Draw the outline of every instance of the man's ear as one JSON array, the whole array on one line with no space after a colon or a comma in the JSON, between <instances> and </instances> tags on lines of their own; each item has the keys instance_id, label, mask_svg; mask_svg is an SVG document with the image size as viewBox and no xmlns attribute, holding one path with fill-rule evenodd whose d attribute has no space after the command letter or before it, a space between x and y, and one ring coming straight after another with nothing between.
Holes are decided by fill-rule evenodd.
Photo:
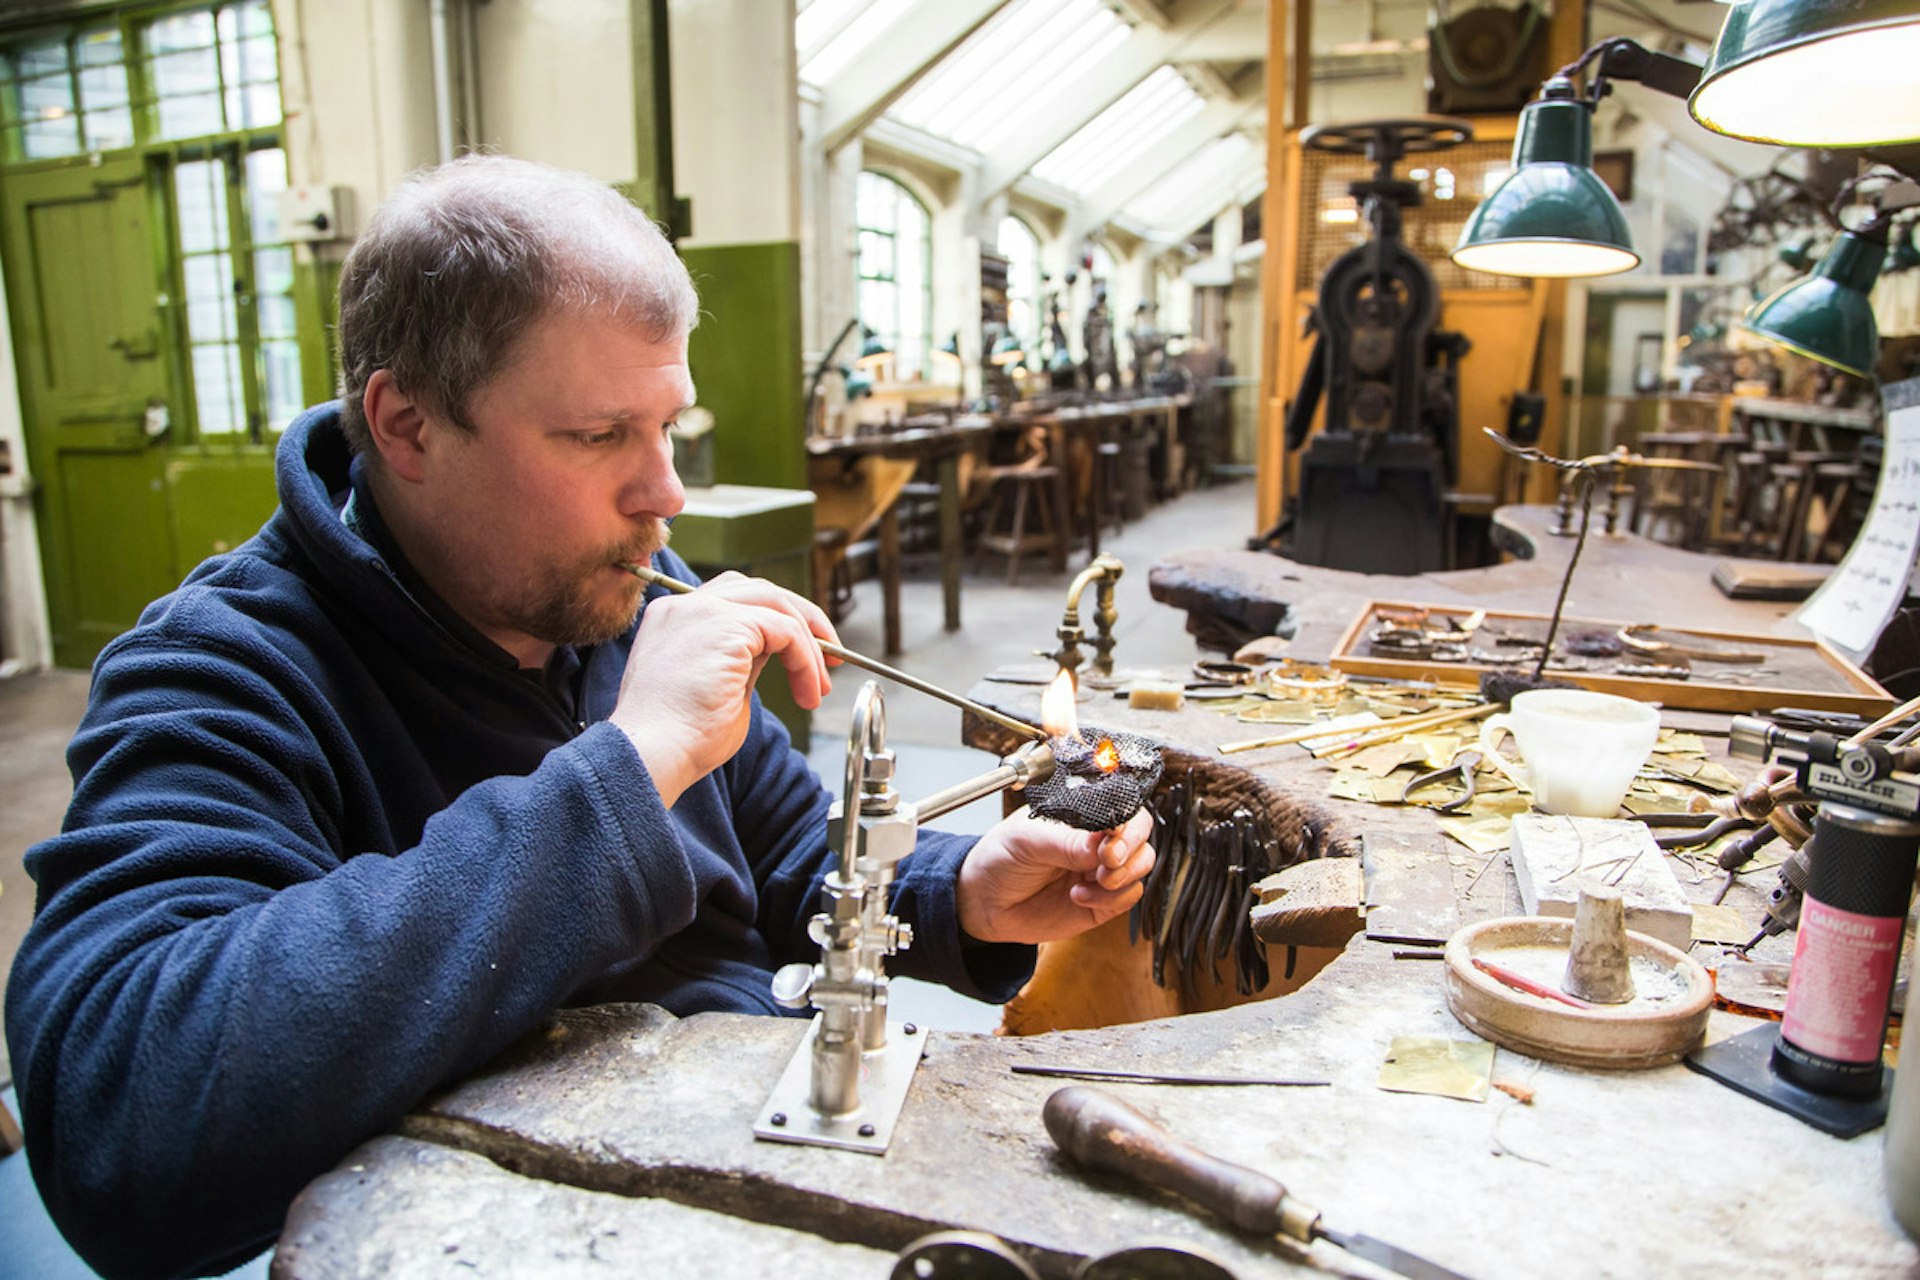
<instances>
[{"instance_id":1,"label":"man's ear","mask_svg":"<svg viewBox=\"0 0 1920 1280\"><path fill-rule=\"evenodd\" d=\"M378 451L388 470L398 478L417 483L424 477L425 436L431 428L426 411L416 398L401 390L388 370L382 369L372 374L363 393L362 407L374 448Z\"/></svg>"}]
</instances>

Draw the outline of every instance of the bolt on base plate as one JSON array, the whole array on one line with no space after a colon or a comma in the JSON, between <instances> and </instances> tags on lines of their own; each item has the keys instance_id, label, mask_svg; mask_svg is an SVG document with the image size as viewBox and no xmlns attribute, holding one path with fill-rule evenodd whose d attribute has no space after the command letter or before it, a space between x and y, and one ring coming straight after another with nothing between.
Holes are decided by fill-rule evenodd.
<instances>
[{"instance_id":1,"label":"bolt on base plate","mask_svg":"<svg viewBox=\"0 0 1920 1280\"><path fill-rule=\"evenodd\" d=\"M846 1115L830 1116L817 1113L810 1103L813 1046L822 1025L817 1015L795 1050L753 1127L756 1137L769 1141L833 1147L878 1155L885 1154L925 1046L928 1030L918 1026L890 1024L885 1048L862 1056L859 1107Z\"/></svg>"}]
</instances>

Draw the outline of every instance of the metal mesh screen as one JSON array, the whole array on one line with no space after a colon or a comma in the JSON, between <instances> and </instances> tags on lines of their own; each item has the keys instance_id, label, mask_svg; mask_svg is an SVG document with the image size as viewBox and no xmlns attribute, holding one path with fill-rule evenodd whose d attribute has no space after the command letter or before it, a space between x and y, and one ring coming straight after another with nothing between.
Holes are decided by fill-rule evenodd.
<instances>
[{"instance_id":1,"label":"metal mesh screen","mask_svg":"<svg viewBox=\"0 0 1920 1280\"><path fill-rule=\"evenodd\" d=\"M1052 739L1057 768L1046 780L1028 785L1025 792L1033 814L1086 831L1106 831L1124 824L1143 806L1162 773L1163 761L1159 748L1149 740L1132 734L1082 727L1079 738L1062 736ZM1095 749L1102 739L1111 739L1119 754L1119 766L1106 773L1095 762Z\"/></svg>"},{"instance_id":2,"label":"metal mesh screen","mask_svg":"<svg viewBox=\"0 0 1920 1280\"><path fill-rule=\"evenodd\" d=\"M1493 185L1492 177L1511 168L1511 142L1472 142L1442 151L1410 155L1395 165L1395 176L1419 182L1423 203L1404 212L1403 240L1430 267L1441 290L1515 289L1513 279L1457 268L1448 257L1473 209ZM1308 149L1304 153L1303 182L1302 244L1296 288L1313 291L1335 258L1368 239L1368 230L1348 189L1350 182L1371 178L1374 166L1364 158ZM1340 222L1344 210L1353 220Z\"/></svg>"}]
</instances>

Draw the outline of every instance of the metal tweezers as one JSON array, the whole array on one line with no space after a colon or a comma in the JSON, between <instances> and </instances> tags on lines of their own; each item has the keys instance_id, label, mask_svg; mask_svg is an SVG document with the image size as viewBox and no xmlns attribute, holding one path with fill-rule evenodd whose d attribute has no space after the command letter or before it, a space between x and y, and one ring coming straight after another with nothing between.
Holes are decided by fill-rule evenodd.
<instances>
[{"instance_id":1,"label":"metal tweezers","mask_svg":"<svg viewBox=\"0 0 1920 1280\"><path fill-rule=\"evenodd\" d=\"M1443 780L1457 773L1465 787L1464 794L1443 804L1433 806L1436 812L1450 813L1470 803L1475 795L1476 785L1475 772L1483 756L1478 750L1468 749L1457 752L1446 767L1419 774L1408 782L1403 790L1402 803L1407 802L1415 791Z\"/></svg>"}]
</instances>

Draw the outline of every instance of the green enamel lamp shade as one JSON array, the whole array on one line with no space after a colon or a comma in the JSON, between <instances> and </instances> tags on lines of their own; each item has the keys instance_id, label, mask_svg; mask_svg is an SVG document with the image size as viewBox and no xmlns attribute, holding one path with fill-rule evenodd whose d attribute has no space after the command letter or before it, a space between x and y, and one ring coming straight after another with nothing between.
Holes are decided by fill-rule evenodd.
<instances>
[{"instance_id":1,"label":"green enamel lamp shade","mask_svg":"<svg viewBox=\"0 0 1920 1280\"><path fill-rule=\"evenodd\" d=\"M1022 364L1025 354L1018 340L1010 333L1004 333L995 341L989 358L992 364L1003 367Z\"/></svg>"},{"instance_id":2,"label":"green enamel lamp shade","mask_svg":"<svg viewBox=\"0 0 1920 1280\"><path fill-rule=\"evenodd\" d=\"M1497 274L1526 277L1592 277L1630 270L1641 261L1632 246L1626 218L1613 194L1592 170L1590 108L1576 99L1570 81L1557 77L1547 82L1541 98L1523 109L1513 152L1514 171L1472 213L1450 258L1462 267Z\"/></svg>"},{"instance_id":3,"label":"green enamel lamp shade","mask_svg":"<svg viewBox=\"0 0 1920 1280\"><path fill-rule=\"evenodd\" d=\"M1856 376L1869 377L1878 357L1879 337L1869 294L1886 256L1886 245L1844 231L1808 277L1789 285L1754 306L1740 326L1773 343Z\"/></svg>"},{"instance_id":4,"label":"green enamel lamp shade","mask_svg":"<svg viewBox=\"0 0 1920 1280\"><path fill-rule=\"evenodd\" d=\"M892 354L892 349L876 334L868 330L855 363L856 368L865 371L871 371L888 360Z\"/></svg>"},{"instance_id":5,"label":"green enamel lamp shade","mask_svg":"<svg viewBox=\"0 0 1920 1280\"><path fill-rule=\"evenodd\" d=\"M1746 0L1731 7L1688 108L1702 126L1736 138L1779 145L1809 147L1867 146L1920 140L1920 9L1909 0Z\"/></svg>"}]
</instances>

